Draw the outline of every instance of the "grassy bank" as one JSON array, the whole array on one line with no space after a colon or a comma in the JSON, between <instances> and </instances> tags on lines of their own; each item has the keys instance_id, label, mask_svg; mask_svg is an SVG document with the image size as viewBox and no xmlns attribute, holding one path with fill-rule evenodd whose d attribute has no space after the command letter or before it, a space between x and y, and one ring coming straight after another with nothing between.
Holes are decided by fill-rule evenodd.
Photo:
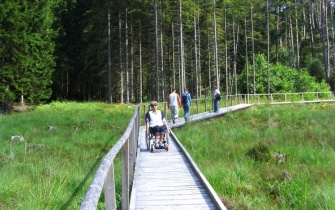
<instances>
[{"instance_id":1,"label":"grassy bank","mask_svg":"<svg viewBox=\"0 0 335 210\"><path fill-rule=\"evenodd\" d=\"M93 176L102 158L123 134L134 111L134 106L122 105L112 105L101 103L51 103L53 104L39 106L33 111L18 114L6 115L0 115L0 209L78 209ZM24 140L11 141L11 136L15 135L22 136ZM115 170L119 172L120 164L116 160ZM116 182L116 188L120 190L120 184ZM116 173L115 177L119 180L120 174Z\"/></svg>"},{"instance_id":2,"label":"grassy bank","mask_svg":"<svg viewBox=\"0 0 335 210\"><path fill-rule=\"evenodd\" d=\"M332 128L335 117L335 104L308 104L310 105L255 106L245 110L227 114L223 117L196 123L190 123L183 127L174 131L217 192L222 198L227 207L238 209L335 209L335 167L333 163L335 158L335 132ZM123 134L134 111L134 107L96 103L54 103L37 107L34 111L10 115L0 115L0 209L78 209L83 197L102 158ZM120 192L120 165L117 160L115 166L116 185L117 191ZM10 137L16 135L22 136L24 140L11 141ZM275 153L287 155L284 161L275 157Z\"/></svg>"},{"instance_id":3,"label":"grassy bank","mask_svg":"<svg viewBox=\"0 0 335 210\"><path fill-rule=\"evenodd\" d=\"M223 117L197 123L191 123L179 129L174 131L211 184L229 209L335 209L335 168L334 164L335 158L335 132L333 128L335 116L335 104L308 104L310 105L255 106L245 110L227 114Z\"/></svg>"}]
</instances>

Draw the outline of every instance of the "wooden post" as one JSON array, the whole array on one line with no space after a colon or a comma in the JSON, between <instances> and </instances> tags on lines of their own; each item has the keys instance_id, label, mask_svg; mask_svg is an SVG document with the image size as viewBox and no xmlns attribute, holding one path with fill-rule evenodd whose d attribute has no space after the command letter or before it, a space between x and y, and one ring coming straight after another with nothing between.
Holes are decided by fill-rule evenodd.
<instances>
[{"instance_id":1,"label":"wooden post","mask_svg":"<svg viewBox=\"0 0 335 210\"><path fill-rule=\"evenodd\" d=\"M134 147L135 143L135 134L136 136L135 127L135 121L134 124L134 128L131 133L130 135L129 144L129 187L133 180L134 165L136 157L136 152Z\"/></svg>"},{"instance_id":2,"label":"wooden post","mask_svg":"<svg viewBox=\"0 0 335 210\"><path fill-rule=\"evenodd\" d=\"M122 209L129 209L129 137L124 144L122 148Z\"/></svg>"},{"instance_id":3,"label":"wooden post","mask_svg":"<svg viewBox=\"0 0 335 210\"><path fill-rule=\"evenodd\" d=\"M114 163L112 163L109 170L104 183L104 188L105 206L106 210L115 210L116 208L116 200L115 189L114 170Z\"/></svg>"}]
</instances>

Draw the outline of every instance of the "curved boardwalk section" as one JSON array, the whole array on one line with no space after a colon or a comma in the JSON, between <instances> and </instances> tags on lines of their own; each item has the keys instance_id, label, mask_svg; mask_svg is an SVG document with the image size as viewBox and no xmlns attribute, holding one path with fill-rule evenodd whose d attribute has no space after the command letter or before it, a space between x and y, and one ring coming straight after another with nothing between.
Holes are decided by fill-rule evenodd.
<instances>
[{"instance_id":1,"label":"curved boardwalk section","mask_svg":"<svg viewBox=\"0 0 335 210\"><path fill-rule=\"evenodd\" d=\"M138 156L137 158L132 191L130 209L157 209L161 210L168 209L226 209L214 191L190 157L179 142L173 135L170 136L169 147L169 151L161 150L155 150L153 153L147 150L145 139L145 127L140 127ZM249 107L251 105L243 105L238 107L229 107L221 109L219 113L203 113L191 116L190 119L192 122L217 116L233 111ZM178 119L175 125L168 124L172 127L181 126L185 123L183 119Z\"/></svg>"}]
</instances>

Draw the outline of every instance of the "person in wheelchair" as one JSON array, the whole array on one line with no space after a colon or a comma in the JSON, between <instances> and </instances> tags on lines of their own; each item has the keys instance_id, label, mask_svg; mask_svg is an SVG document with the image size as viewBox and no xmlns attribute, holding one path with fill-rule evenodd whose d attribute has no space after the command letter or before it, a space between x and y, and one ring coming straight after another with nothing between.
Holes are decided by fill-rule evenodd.
<instances>
[{"instance_id":1,"label":"person in wheelchair","mask_svg":"<svg viewBox=\"0 0 335 210\"><path fill-rule=\"evenodd\" d=\"M166 122L165 116L163 111L157 109L157 101L151 101L150 105L152 109L147 112L145 116L146 128L146 135L147 137L150 133L154 135L155 139L155 144L157 145L158 143L159 147L163 147L163 143L165 131L169 132L170 134L170 131Z\"/></svg>"}]
</instances>

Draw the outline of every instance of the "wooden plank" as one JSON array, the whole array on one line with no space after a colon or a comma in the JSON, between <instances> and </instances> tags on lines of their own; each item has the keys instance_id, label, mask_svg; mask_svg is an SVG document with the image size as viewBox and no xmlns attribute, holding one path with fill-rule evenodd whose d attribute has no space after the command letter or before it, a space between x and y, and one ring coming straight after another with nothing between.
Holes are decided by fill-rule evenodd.
<instances>
[{"instance_id":1,"label":"wooden plank","mask_svg":"<svg viewBox=\"0 0 335 210\"><path fill-rule=\"evenodd\" d=\"M151 197L148 201L148 199L144 201L138 201L137 199L138 204L136 205L146 205L150 207L153 206L160 206L185 205L192 205L190 206L199 205L213 205L210 200L208 200L207 204L205 200L197 199L184 199L176 200L178 199L172 200L165 200L164 197Z\"/></svg>"},{"instance_id":2,"label":"wooden plank","mask_svg":"<svg viewBox=\"0 0 335 210\"><path fill-rule=\"evenodd\" d=\"M163 208L164 209L199 209L216 209L216 207L211 203L201 203L196 201L198 200L191 200L187 202L184 200L185 201L175 202L174 200L166 201L162 201L156 200L158 201L140 202L136 205L139 207L135 209L144 209L142 208L149 209L159 209L159 210Z\"/></svg>"},{"instance_id":3,"label":"wooden plank","mask_svg":"<svg viewBox=\"0 0 335 210\"><path fill-rule=\"evenodd\" d=\"M178 209L187 210L200 210L215 209L215 207L208 205L180 205L158 206L150 206L146 205L142 206L138 205L136 209L139 210L158 210L156 209L163 210L180 210Z\"/></svg>"},{"instance_id":4,"label":"wooden plank","mask_svg":"<svg viewBox=\"0 0 335 210\"><path fill-rule=\"evenodd\" d=\"M167 190L163 191L161 190L154 193L150 192L149 192L144 189L140 191L138 191L140 194L140 196L145 196L143 197L154 195L152 194L159 196L164 195L168 196L171 195L178 196L192 194L201 195L207 192L203 189L197 189L195 190L187 188L182 191L179 191L177 192L173 190Z\"/></svg>"},{"instance_id":5,"label":"wooden plank","mask_svg":"<svg viewBox=\"0 0 335 210\"><path fill-rule=\"evenodd\" d=\"M161 195L159 196L156 194L150 196L152 200L158 200L156 199L163 201L172 201L173 199L173 203L175 202L184 201L188 202L189 201L203 203L202 196L201 194L196 194L178 195ZM148 199L144 197L137 197L137 201L135 202L145 201L149 200ZM206 199L209 201L210 201L210 199Z\"/></svg>"},{"instance_id":6,"label":"wooden plank","mask_svg":"<svg viewBox=\"0 0 335 210\"><path fill-rule=\"evenodd\" d=\"M169 152L158 148L152 152L147 150L145 135L145 128L141 126L139 138L139 153L137 161L137 166L135 171L133 187L137 193L132 194L132 202L135 205L130 209L157 209L161 210L168 209L226 209L212 188L199 170L195 165L194 161L190 159L190 156L183 151L182 146L178 145L170 137L169 148ZM193 115L190 118L191 121L198 121L222 115L230 112L252 106L248 104L242 104L230 107L221 108L219 113L209 112ZM170 127L177 127L185 124L184 119L178 118L175 124L169 124Z\"/></svg>"},{"instance_id":7,"label":"wooden plank","mask_svg":"<svg viewBox=\"0 0 335 210\"><path fill-rule=\"evenodd\" d=\"M140 152L137 171L135 171L134 178L136 185L136 194L135 209L211 209L215 209L214 205L204 189L203 188L201 183L191 169L190 165L173 141L169 141L169 151L161 150L156 150L152 153L146 149L145 136L142 135L140 146L143 150Z\"/></svg>"}]
</instances>

